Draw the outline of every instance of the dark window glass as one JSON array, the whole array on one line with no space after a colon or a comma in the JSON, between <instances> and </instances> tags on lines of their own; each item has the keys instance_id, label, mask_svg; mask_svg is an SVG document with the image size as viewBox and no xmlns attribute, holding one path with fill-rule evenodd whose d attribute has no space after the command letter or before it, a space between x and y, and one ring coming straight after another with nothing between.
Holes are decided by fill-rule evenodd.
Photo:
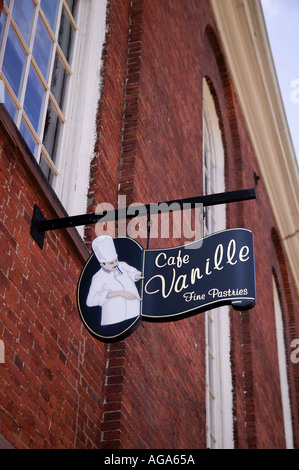
<instances>
[{"instance_id":1,"label":"dark window glass","mask_svg":"<svg viewBox=\"0 0 299 470\"><path fill-rule=\"evenodd\" d=\"M19 97L20 86L23 74L26 56L25 52L16 35L11 26L10 26L8 34L5 52L2 70L5 76L13 90L16 96Z\"/></svg>"},{"instance_id":2,"label":"dark window glass","mask_svg":"<svg viewBox=\"0 0 299 470\"><path fill-rule=\"evenodd\" d=\"M58 42L69 64L71 63L72 55L73 51L74 39L75 31L67 14L65 8L62 9L61 19L59 31Z\"/></svg>"},{"instance_id":3,"label":"dark window glass","mask_svg":"<svg viewBox=\"0 0 299 470\"><path fill-rule=\"evenodd\" d=\"M58 54L56 53L53 71L51 86L51 91L61 110L64 111L64 105L66 94L66 90L68 79L68 75L60 58Z\"/></svg>"},{"instance_id":4,"label":"dark window glass","mask_svg":"<svg viewBox=\"0 0 299 470\"><path fill-rule=\"evenodd\" d=\"M31 0L16 0L12 12L12 16L18 27L27 45L29 44L30 34L32 25L32 21L34 12L34 6Z\"/></svg>"},{"instance_id":5,"label":"dark window glass","mask_svg":"<svg viewBox=\"0 0 299 470\"><path fill-rule=\"evenodd\" d=\"M62 125L57 113L55 109L49 101L49 104L46 117L45 126L44 132L43 143L49 155L51 155L52 160L55 165L57 158L57 149L61 132Z\"/></svg>"},{"instance_id":6,"label":"dark window glass","mask_svg":"<svg viewBox=\"0 0 299 470\"><path fill-rule=\"evenodd\" d=\"M26 92L25 96L24 109L32 124L36 132L38 132L44 97L45 91L37 75L32 66L30 68L27 86Z\"/></svg>"},{"instance_id":7,"label":"dark window glass","mask_svg":"<svg viewBox=\"0 0 299 470\"><path fill-rule=\"evenodd\" d=\"M20 127L20 131L27 144L29 148L34 155L35 151L36 144L28 128L24 122L22 119Z\"/></svg>"},{"instance_id":8,"label":"dark window glass","mask_svg":"<svg viewBox=\"0 0 299 470\"><path fill-rule=\"evenodd\" d=\"M33 56L36 61L38 66L44 77L47 81L48 74L51 55L52 44L53 44L51 39L44 25L40 16L39 15L38 19L36 32L34 41L33 52Z\"/></svg>"},{"instance_id":9,"label":"dark window glass","mask_svg":"<svg viewBox=\"0 0 299 470\"><path fill-rule=\"evenodd\" d=\"M57 18L58 4L59 4L58 0L41 0L41 7L46 17L49 24L53 31L55 31L55 27Z\"/></svg>"}]
</instances>

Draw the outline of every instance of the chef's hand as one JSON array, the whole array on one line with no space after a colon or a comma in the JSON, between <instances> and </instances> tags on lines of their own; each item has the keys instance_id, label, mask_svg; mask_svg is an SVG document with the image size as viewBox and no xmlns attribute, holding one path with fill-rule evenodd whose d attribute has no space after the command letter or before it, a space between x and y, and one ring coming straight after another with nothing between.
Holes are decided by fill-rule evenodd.
<instances>
[{"instance_id":1,"label":"chef's hand","mask_svg":"<svg viewBox=\"0 0 299 470\"><path fill-rule=\"evenodd\" d=\"M137 273L135 276L135 280L139 280L144 279L144 278L141 273Z\"/></svg>"}]
</instances>

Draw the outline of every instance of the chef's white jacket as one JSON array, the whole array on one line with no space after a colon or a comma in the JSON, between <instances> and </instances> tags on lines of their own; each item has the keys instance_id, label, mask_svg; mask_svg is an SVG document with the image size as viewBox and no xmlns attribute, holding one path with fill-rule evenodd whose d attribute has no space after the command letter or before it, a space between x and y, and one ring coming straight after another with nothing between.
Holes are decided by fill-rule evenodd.
<instances>
[{"instance_id":1,"label":"chef's white jacket","mask_svg":"<svg viewBox=\"0 0 299 470\"><path fill-rule=\"evenodd\" d=\"M92 278L91 284L86 302L88 307L98 306L102 307L101 325L105 325L114 324L138 316L140 312L140 300L136 299L132 300L128 300L121 296L111 298L107 298L107 294L112 291L117 291L122 290L134 293L139 299L139 294L135 284L136 280L135 279L136 274L142 274L138 270L124 262L119 262L118 266L119 270L109 271L105 271L102 267Z\"/></svg>"}]
</instances>

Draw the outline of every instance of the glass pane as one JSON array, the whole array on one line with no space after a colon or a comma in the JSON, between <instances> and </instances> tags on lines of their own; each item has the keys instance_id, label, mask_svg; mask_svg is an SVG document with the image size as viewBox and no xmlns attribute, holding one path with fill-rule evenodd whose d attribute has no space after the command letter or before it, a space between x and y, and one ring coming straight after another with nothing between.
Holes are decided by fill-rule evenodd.
<instances>
[{"instance_id":1,"label":"glass pane","mask_svg":"<svg viewBox=\"0 0 299 470\"><path fill-rule=\"evenodd\" d=\"M36 144L34 139L28 128L22 118L20 126L20 132L22 135L32 153L33 155L34 153Z\"/></svg>"},{"instance_id":2,"label":"glass pane","mask_svg":"<svg viewBox=\"0 0 299 470\"><path fill-rule=\"evenodd\" d=\"M41 7L53 31L55 31L55 27L56 23L58 6L59 0L41 0Z\"/></svg>"},{"instance_id":3,"label":"glass pane","mask_svg":"<svg viewBox=\"0 0 299 470\"><path fill-rule=\"evenodd\" d=\"M6 18L6 16L4 12L2 12L0 16L0 45L1 43L2 33L3 31Z\"/></svg>"},{"instance_id":4,"label":"glass pane","mask_svg":"<svg viewBox=\"0 0 299 470\"><path fill-rule=\"evenodd\" d=\"M12 10L12 16L18 27L23 37L27 44L29 44L30 33L31 31L32 21L34 10L34 6L31 0L18 0L14 2L13 12Z\"/></svg>"},{"instance_id":5,"label":"glass pane","mask_svg":"<svg viewBox=\"0 0 299 470\"><path fill-rule=\"evenodd\" d=\"M49 101L49 104L47 112L44 132L43 143L48 153L55 164L57 163L57 151L59 142L59 138L61 134L62 124L54 108Z\"/></svg>"},{"instance_id":6,"label":"glass pane","mask_svg":"<svg viewBox=\"0 0 299 470\"><path fill-rule=\"evenodd\" d=\"M35 59L40 70L45 78L47 79L50 61L51 51L52 45L52 41L44 25L40 16L39 15L38 19L35 37L33 51L33 56Z\"/></svg>"},{"instance_id":7,"label":"glass pane","mask_svg":"<svg viewBox=\"0 0 299 470\"><path fill-rule=\"evenodd\" d=\"M6 88L5 91L5 100L4 104L8 112L14 121L16 115L16 111L17 109L12 100L7 92Z\"/></svg>"},{"instance_id":8,"label":"glass pane","mask_svg":"<svg viewBox=\"0 0 299 470\"><path fill-rule=\"evenodd\" d=\"M69 64L71 63L71 61L73 50L74 38L75 32L64 7L62 10L59 32L58 42Z\"/></svg>"},{"instance_id":9,"label":"glass pane","mask_svg":"<svg viewBox=\"0 0 299 470\"><path fill-rule=\"evenodd\" d=\"M54 64L52 80L51 85L51 91L61 110L64 111L64 105L67 85L68 81L68 75L60 58L58 54L56 53L55 61Z\"/></svg>"},{"instance_id":10,"label":"glass pane","mask_svg":"<svg viewBox=\"0 0 299 470\"><path fill-rule=\"evenodd\" d=\"M20 88L26 56L25 52L17 38L11 26L10 26L8 35L3 64L2 70L17 97L18 97Z\"/></svg>"},{"instance_id":11,"label":"glass pane","mask_svg":"<svg viewBox=\"0 0 299 470\"><path fill-rule=\"evenodd\" d=\"M78 0L66 0L66 2L72 14L74 19L76 20L77 8L78 4Z\"/></svg>"},{"instance_id":12,"label":"glass pane","mask_svg":"<svg viewBox=\"0 0 299 470\"><path fill-rule=\"evenodd\" d=\"M34 128L37 133L39 129L39 125L45 91L37 75L32 66L30 68L27 86L24 105L24 109Z\"/></svg>"},{"instance_id":13,"label":"glass pane","mask_svg":"<svg viewBox=\"0 0 299 470\"><path fill-rule=\"evenodd\" d=\"M39 164L42 171L49 182L51 182L53 175L52 171L46 160L42 154L41 155L40 162Z\"/></svg>"}]
</instances>

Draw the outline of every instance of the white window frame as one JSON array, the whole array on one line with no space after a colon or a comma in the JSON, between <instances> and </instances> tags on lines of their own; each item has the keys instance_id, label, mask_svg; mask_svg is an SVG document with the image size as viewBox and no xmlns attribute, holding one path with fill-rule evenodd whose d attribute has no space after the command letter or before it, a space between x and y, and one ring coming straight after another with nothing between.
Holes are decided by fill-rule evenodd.
<instances>
[{"instance_id":1,"label":"white window frame","mask_svg":"<svg viewBox=\"0 0 299 470\"><path fill-rule=\"evenodd\" d=\"M209 311L205 313L206 368L206 411L207 447L224 449L233 448L233 408L232 385L232 375L230 357L230 331L229 306L224 306ZM210 154L211 165L206 166L203 159L203 181L212 179L214 183L203 189L206 194L225 192L224 152L221 133L214 101L207 83L204 78L203 83L203 146ZM207 210L206 216L209 220L209 233L224 230L226 226L226 210L224 205L217 205ZM208 229L204 227L205 235L209 234Z\"/></svg>"},{"instance_id":2,"label":"white window frame","mask_svg":"<svg viewBox=\"0 0 299 470\"><path fill-rule=\"evenodd\" d=\"M276 283L274 276L272 277L273 287L274 310L275 318L277 346L278 362L279 367L280 385L283 414L286 447L288 449L294 449L293 438L292 421L290 400L287 371L286 352L284 337L284 331L281 306Z\"/></svg>"}]
</instances>

